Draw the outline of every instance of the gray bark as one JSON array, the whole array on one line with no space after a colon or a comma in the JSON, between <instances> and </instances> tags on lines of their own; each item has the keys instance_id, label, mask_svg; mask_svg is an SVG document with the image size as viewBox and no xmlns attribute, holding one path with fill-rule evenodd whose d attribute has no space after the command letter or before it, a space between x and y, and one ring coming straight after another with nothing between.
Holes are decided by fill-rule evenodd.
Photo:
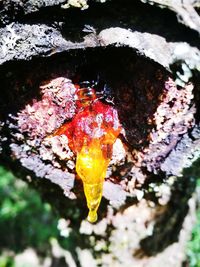
<instances>
[{"instance_id":1,"label":"gray bark","mask_svg":"<svg viewBox=\"0 0 200 267\"><path fill-rule=\"evenodd\" d=\"M144 1L148 3L125 1L106 1L106 3L90 2L87 10L83 4L77 9L71 7L66 9L66 1L5 1L1 7L0 19L1 23L0 34L0 77L2 92L0 103L1 135L1 162L13 170L16 176L25 180L40 191L42 196L50 202L60 214L70 221L69 227L76 238L76 246L72 252L78 266L85 266L83 258L91 260L91 266L171 266L180 267L185 259L185 248L191 229L194 218L195 202L195 179L183 171L199 158L200 150L199 103L199 73L200 65L198 4L194 0L182 4L171 1ZM66 137L45 138L67 120L72 120L76 112L73 85L77 80L98 80L101 88L106 85L109 91L103 98L107 102L112 100L112 104L117 111L124 130L116 142L104 185L104 197L99 210L99 220L94 226L85 221L87 211L81 181L76 179L75 164L75 156L68 146ZM175 16L181 17L181 23ZM166 8L160 10L160 5ZM148 2L155 4L151 6Z\"/></svg>"}]
</instances>

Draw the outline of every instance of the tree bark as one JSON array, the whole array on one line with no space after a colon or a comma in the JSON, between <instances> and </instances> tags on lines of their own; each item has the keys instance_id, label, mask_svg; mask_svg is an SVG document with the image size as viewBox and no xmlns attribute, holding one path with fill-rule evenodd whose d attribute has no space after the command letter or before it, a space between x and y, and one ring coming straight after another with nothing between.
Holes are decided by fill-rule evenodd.
<instances>
[{"instance_id":1,"label":"tree bark","mask_svg":"<svg viewBox=\"0 0 200 267\"><path fill-rule=\"evenodd\" d=\"M2 91L0 102L1 138L1 163L10 168L16 176L27 181L39 191L69 223L71 234L75 240L75 246L71 252L77 266L86 266L85 261L90 260L90 266L169 266L180 267L185 259L185 248L194 219L195 201L195 179L185 169L198 159L200 152L199 100L200 62L199 39L199 7L196 1L175 2L171 1L141 1L120 0L100 2L96 1L67 1L33 1L7 1L1 3L0 54L0 79ZM76 156L68 145L68 140L65 136L46 138L64 123L73 119L77 111L74 84L82 81L98 81L98 89L102 95L101 101L113 106L117 111L123 129L113 148L113 153L104 184L104 196L99 211L99 221L93 225L85 221L87 210L82 185L76 174L75 167Z\"/></svg>"}]
</instances>

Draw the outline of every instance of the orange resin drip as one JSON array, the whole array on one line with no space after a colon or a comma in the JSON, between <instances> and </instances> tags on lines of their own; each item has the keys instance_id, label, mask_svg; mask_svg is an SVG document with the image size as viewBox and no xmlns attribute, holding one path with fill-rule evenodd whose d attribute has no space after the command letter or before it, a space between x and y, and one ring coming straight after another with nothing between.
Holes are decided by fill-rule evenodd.
<instances>
[{"instance_id":1,"label":"orange resin drip","mask_svg":"<svg viewBox=\"0 0 200 267\"><path fill-rule=\"evenodd\" d=\"M70 148L77 154L76 165L76 171L78 175L82 180L85 194L89 211L89 213L87 218L89 222L94 223L97 219L97 212L102 196L104 179L106 174L107 168L112 156L112 148L121 130L121 127L119 123L117 113L112 107L97 100L94 92L92 92L92 102L88 101L87 96L84 98L79 98L78 111L71 122L66 123L57 130L54 134L55 135L65 134L68 138ZM81 94L85 93L82 90Z\"/></svg>"}]
</instances>

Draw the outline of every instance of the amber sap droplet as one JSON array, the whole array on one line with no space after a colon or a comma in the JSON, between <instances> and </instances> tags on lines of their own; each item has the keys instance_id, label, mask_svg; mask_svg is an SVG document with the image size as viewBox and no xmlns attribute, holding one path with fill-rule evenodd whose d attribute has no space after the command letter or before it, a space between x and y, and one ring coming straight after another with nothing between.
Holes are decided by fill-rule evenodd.
<instances>
[{"instance_id":1,"label":"amber sap droplet","mask_svg":"<svg viewBox=\"0 0 200 267\"><path fill-rule=\"evenodd\" d=\"M112 156L112 148L121 130L121 127L118 121L117 113L115 111L112 107L99 101L96 97L94 90L91 88L81 88L77 87L77 94L78 98L77 105L77 113L71 122L66 123L56 130L52 136L64 134L68 137L70 148L77 154L76 165L76 172L83 182L84 191L86 198L89 211L87 219L89 222L94 223L97 219L97 211L102 198L103 186L107 168ZM101 114L102 120L97 122L97 115ZM101 133L100 135L95 133Z\"/></svg>"},{"instance_id":2,"label":"amber sap droplet","mask_svg":"<svg viewBox=\"0 0 200 267\"><path fill-rule=\"evenodd\" d=\"M89 213L87 219L89 222L94 223L97 219L97 212L99 205L101 201L103 189L103 184L107 168L109 163L109 159L104 156L101 145L101 139L93 139L88 146L83 146L80 152L78 154L77 152L76 169L77 173L83 181L84 191L86 197L88 209L89 209Z\"/></svg>"},{"instance_id":3,"label":"amber sap droplet","mask_svg":"<svg viewBox=\"0 0 200 267\"><path fill-rule=\"evenodd\" d=\"M88 208L89 210L87 220L92 223L96 222L97 218L97 211L100 204L102 198L103 186L104 181L108 165L111 159L112 155L112 148L121 130L120 126L116 131L111 127L104 129L106 133L99 138L94 138L89 141L87 136L83 137L84 141L81 142L83 144L80 150L76 148L79 147L78 142L80 142L81 136L79 139L75 138L76 142L72 145L71 144L72 149L76 151L77 156L76 161L76 171L78 175L82 180ZM71 131L69 131L70 127L74 128L74 125L69 123L70 124L66 124L56 131L56 135L65 134L70 138L72 138L70 135Z\"/></svg>"}]
</instances>

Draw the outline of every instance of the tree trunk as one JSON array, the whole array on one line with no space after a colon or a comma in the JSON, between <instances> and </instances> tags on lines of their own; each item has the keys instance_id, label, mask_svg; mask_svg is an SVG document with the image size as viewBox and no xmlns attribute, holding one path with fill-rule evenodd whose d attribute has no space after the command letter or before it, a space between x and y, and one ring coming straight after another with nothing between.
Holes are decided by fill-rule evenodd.
<instances>
[{"instance_id":1,"label":"tree trunk","mask_svg":"<svg viewBox=\"0 0 200 267\"><path fill-rule=\"evenodd\" d=\"M185 248L194 219L195 201L195 180L190 171L185 171L200 155L200 108L199 104L200 95L199 80L200 58L199 43L200 23L198 1L134 1L130 0L96 1L56 1L8 1L1 2L0 25L0 78L2 91L0 103L1 137L1 163L10 168L17 177L25 180L41 192L42 197L50 202L57 211L68 221L75 244L71 252L74 258L74 266L88 266L88 260L91 266L164 266L177 267L182 265L185 260ZM77 102L74 85L84 81L95 82L100 101L112 107L117 111L122 130L113 147L112 158L108 167L104 187L103 198L98 212L99 218L97 223L91 224L85 220L88 213L82 184L75 171L76 154L71 150L67 136L48 137L65 123L73 120L77 113Z\"/></svg>"}]
</instances>

